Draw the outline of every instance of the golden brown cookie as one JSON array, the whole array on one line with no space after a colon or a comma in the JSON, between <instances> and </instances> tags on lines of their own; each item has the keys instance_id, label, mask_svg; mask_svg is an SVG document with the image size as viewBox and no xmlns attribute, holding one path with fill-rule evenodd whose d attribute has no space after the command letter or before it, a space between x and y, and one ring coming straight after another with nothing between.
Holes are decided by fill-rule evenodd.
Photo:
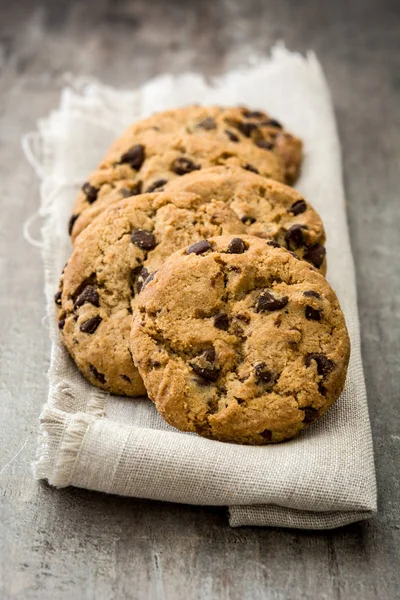
<instances>
[{"instance_id":1,"label":"golden brown cookie","mask_svg":"<svg viewBox=\"0 0 400 600\"><path fill-rule=\"evenodd\" d=\"M69 225L69 230L73 239L99 214L112 203L128 196L158 191L170 180L204 168L224 164L237 166L277 180L283 180L283 168L274 152L268 152L248 142L242 143L225 142L209 136L181 135L177 133L162 133L150 129L132 136L126 133L113 145L97 170L92 173L76 199Z\"/></svg>"},{"instance_id":2,"label":"golden brown cookie","mask_svg":"<svg viewBox=\"0 0 400 600\"><path fill-rule=\"evenodd\" d=\"M227 205L214 201L206 202L201 198L192 194L177 194L159 193L142 195L118 203L106 210L82 233L64 270L55 300L58 310L58 322L62 340L83 375L94 385L112 393L130 396L143 395L145 391L142 380L133 364L129 348L129 338L132 312L131 305L133 297L138 293L151 272L160 267L166 257L178 249L205 237L223 233L242 233L245 227Z\"/></svg>"},{"instance_id":3,"label":"golden brown cookie","mask_svg":"<svg viewBox=\"0 0 400 600\"><path fill-rule=\"evenodd\" d=\"M207 201L214 199L228 204L245 224L247 233L256 236L272 239L309 262L325 274L326 270L325 234L323 224L319 215L300 193L288 186L236 167L220 166L193 172L168 183L164 189L172 193L185 191L197 194Z\"/></svg>"},{"instance_id":4,"label":"golden brown cookie","mask_svg":"<svg viewBox=\"0 0 400 600\"><path fill-rule=\"evenodd\" d=\"M345 321L336 296L324 277L305 261L299 260L283 248L276 248L273 242L249 236L229 236L200 241L176 252L167 260L134 301L131 340L133 358L143 378L149 395L166 421L179 429L222 441L258 445L290 439L311 423L319 419L339 396L345 383L350 347Z\"/></svg>"},{"instance_id":5,"label":"golden brown cookie","mask_svg":"<svg viewBox=\"0 0 400 600\"><path fill-rule=\"evenodd\" d=\"M279 161L284 167L285 183L293 184L299 175L302 159L302 141L286 131L280 122L272 118L265 112L244 107L201 106L191 105L186 107L178 108L157 113L150 117L133 124L123 136L131 143L137 135L152 129L160 133L172 133L200 135L216 138L222 141L239 142L249 142L262 149L266 152L265 156L268 161L270 152L275 153Z\"/></svg>"}]
</instances>

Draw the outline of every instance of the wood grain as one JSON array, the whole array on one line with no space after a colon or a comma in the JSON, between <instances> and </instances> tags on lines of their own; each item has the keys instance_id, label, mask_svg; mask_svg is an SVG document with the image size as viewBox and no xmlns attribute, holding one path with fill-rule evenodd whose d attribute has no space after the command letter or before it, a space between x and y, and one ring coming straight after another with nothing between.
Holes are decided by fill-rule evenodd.
<instances>
[{"instance_id":1,"label":"wood grain","mask_svg":"<svg viewBox=\"0 0 400 600\"><path fill-rule=\"evenodd\" d=\"M3 599L47 600L132 598L169 599L352 599L359 600L400 598L399 553L399 479L400 437L398 400L400 395L400 205L399 196L400 108L400 3L396 0L310 1L208 0L187 2L154 0L18 1L0 0L0 375L1 455L0 594ZM357 270L363 353L375 446L379 491L379 514L374 520L326 533L254 528L229 529L224 509L182 506L117 498L73 489L58 491L34 482L29 471L34 451L37 416L46 396L49 341L42 320L44 313L43 280L39 252L31 248L22 237L22 223L38 207L38 182L20 152L20 137L57 104L64 73L89 74L120 87L133 87L159 73L198 70L211 76L246 61L252 53L265 54L277 39L285 39L289 49L315 49L325 69L333 95L342 144L350 230Z\"/></svg>"}]
</instances>

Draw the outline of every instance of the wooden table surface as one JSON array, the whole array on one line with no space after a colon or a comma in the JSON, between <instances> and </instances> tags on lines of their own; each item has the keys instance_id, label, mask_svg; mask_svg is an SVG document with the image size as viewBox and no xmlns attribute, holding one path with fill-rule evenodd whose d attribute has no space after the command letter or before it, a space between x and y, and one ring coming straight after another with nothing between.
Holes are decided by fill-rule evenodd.
<instances>
[{"instance_id":1,"label":"wooden table surface","mask_svg":"<svg viewBox=\"0 0 400 600\"><path fill-rule=\"evenodd\" d=\"M400 362L400 2L396 0L277 1L247 0L173 0L21 1L0 0L0 396L0 505L0 597L42 600L134 598L143 599L354 599L358 600L400 598L399 554ZM49 340L42 319L44 315L43 276L39 252L23 240L22 224L38 207L38 182L21 154L20 136L57 105L64 73L89 74L115 86L134 87L159 73L197 70L212 75L244 63L251 53L265 54L278 39L284 39L291 50L315 49L324 67L332 91L342 145L351 237L356 264L362 336L362 347L374 440L379 494L379 515L372 520L329 532L313 532L260 528L229 529L225 509L164 504L159 502L123 499L75 489L59 491L33 481L29 467L34 455L37 416L46 398ZM76 515L84 525L76 528Z\"/></svg>"}]
</instances>

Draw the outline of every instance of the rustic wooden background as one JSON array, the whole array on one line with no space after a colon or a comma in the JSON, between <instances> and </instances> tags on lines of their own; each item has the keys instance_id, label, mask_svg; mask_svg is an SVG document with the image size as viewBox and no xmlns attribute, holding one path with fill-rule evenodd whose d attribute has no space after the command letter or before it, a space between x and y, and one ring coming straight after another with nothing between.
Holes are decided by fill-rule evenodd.
<instances>
[{"instance_id":1,"label":"rustic wooden background","mask_svg":"<svg viewBox=\"0 0 400 600\"><path fill-rule=\"evenodd\" d=\"M63 0L0 0L0 424L1 457L0 462L0 597L5 600L16 598L43 600L135 598L142 599L329 599L382 600L400 598L399 554L400 362L400 2L396 0L278 0L271 2L259 0L98 0L94 1ZM37 416L46 396L49 341L42 320L44 313L43 279L39 252L24 242L21 224L38 207L38 184L20 149L20 136L57 105L64 73L89 74L116 86L133 87L159 73L198 70L212 76L244 62L252 52L264 54L280 38L293 50L315 49L326 71L334 100L342 145L350 227L357 272L364 361L374 439L379 490L379 514L375 519L331 532L311 532L255 528L229 529L224 509L171 505L147 501L134 501L71 489L57 491L33 481L29 468L34 453ZM82 525L76 527L77 514Z\"/></svg>"}]
</instances>

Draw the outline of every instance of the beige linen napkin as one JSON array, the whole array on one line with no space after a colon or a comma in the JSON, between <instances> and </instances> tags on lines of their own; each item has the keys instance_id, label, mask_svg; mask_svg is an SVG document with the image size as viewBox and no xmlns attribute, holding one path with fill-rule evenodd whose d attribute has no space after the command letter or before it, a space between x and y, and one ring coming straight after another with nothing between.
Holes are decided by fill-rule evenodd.
<instances>
[{"instance_id":1,"label":"beige linen napkin","mask_svg":"<svg viewBox=\"0 0 400 600\"><path fill-rule=\"evenodd\" d=\"M112 89L89 80L75 80L63 91L59 108L39 123L37 131L24 139L25 152L41 178L41 214L44 218L42 250L45 270L45 286L52 344L48 400L42 411L37 456L34 466L35 476L57 487L74 486L116 494L184 503L229 506L231 525L260 525L323 529L335 527L372 516L376 509L376 489L371 437L361 358L354 272L346 220L339 143L328 89L321 69L314 55L304 58L279 47L273 50L271 59L257 61L243 69L232 71L209 84L202 77L192 74L176 77L167 75L151 81L138 90L126 92ZM305 142L305 159L303 172L297 187L322 215L327 229L328 279L338 294L345 313L352 343L351 361L345 389L340 399L327 415L296 440L275 446L247 447L207 440L194 435L181 433L164 423L148 400L113 397L92 387L82 377L61 345L55 323L53 298L61 270L71 250L66 225L78 187L101 158L111 141L132 121L155 111L194 102L205 104L245 104L268 111Z\"/></svg>"}]
</instances>

